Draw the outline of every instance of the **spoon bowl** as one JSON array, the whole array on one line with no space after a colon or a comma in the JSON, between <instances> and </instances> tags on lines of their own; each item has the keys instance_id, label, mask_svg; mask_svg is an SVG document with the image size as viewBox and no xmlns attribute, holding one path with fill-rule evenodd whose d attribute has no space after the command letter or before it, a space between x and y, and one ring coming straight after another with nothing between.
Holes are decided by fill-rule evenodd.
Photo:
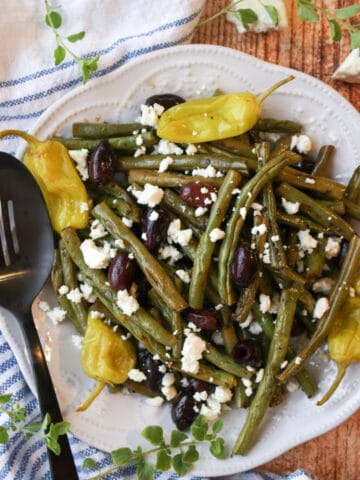
<instances>
[{"instance_id":1,"label":"spoon bowl","mask_svg":"<svg viewBox=\"0 0 360 480\"><path fill-rule=\"evenodd\" d=\"M54 243L52 227L46 206L40 190L34 178L25 165L14 157L0 151L0 305L11 312L18 321L24 335L24 339L32 366L40 408L42 415L49 414L53 423L62 421L61 413L39 338L31 313L31 305L50 274L54 253ZM78 476L67 437L63 435L58 439L61 449L61 456L56 456L52 451L48 450L51 475L54 480L77 480Z\"/></svg>"}]
</instances>

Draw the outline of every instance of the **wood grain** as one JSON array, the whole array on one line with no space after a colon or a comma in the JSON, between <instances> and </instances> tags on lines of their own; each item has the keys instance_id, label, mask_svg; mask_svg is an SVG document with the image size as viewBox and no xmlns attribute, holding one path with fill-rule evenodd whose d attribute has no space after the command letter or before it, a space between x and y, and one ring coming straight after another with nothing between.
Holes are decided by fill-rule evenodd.
<instances>
[{"instance_id":1,"label":"wood grain","mask_svg":"<svg viewBox=\"0 0 360 480\"><path fill-rule=\"evenodd\" d=\"M260 34L248 33L240 35L233 24L227 21L223 15L212 22L199 28L193 38L192 42L226 46L242 51L269 62L289 67L310 74L331 86L347 99L360 112L360 85L350 84L333 80L330 76L349 52L349 40L346 34L340 44L332 44L327 24L324 20L314 23L304 22L297 18L295 0L286 0L289 25L287 29ZM271 462L261 467L268 470L290 472L298 468L303 468L320 480L360 480L360 410L342 425L319 437L294 448ZM210 17L228 4L230 0L207 0L203 13L203 19ZM340 8L356 2L345 0L326 0L322 5L333 8Z\"/></svg>"}]
</instances>

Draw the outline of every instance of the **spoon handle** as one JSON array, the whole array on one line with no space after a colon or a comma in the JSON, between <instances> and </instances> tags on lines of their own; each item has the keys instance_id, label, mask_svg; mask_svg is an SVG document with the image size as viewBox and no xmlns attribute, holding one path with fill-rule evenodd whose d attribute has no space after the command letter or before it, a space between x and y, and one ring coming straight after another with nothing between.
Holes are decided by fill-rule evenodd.
<instances>
[{"instance_id":1,"label":"spoon handle","mask_svg":"<svg viewBox=\"0 0 360 480\"><path fill-rule=\"evenodd\" d=\"M23 331L34 376L39 404L41 413L43 418L47 412L54 424L63 420L45 357L43 352L38 334L32 317L31 310L16 315L18 319ZM78 480L78 476L67 435L61 435L58 439L61 449L61 455L54 454L51 450L47 449L48 457L52 480Z\"/></svg>"}]
</instances>

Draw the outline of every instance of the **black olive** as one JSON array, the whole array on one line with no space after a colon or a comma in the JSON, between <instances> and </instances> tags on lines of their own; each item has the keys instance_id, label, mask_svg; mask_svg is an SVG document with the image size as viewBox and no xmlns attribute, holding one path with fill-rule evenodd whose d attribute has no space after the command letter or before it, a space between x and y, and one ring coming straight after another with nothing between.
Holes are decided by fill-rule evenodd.
<instances>
[{"instance_id":1,"label":"black olive","mask_svg":"<svg viewBox=\"0 0 360 480\"><path fill-rule=\"evenodd\" d=\"M261 353L258 345L256 341L252 339L244 339L237 342L233 348L232 353L232 357L234 361L240 364L252 366L255 366L259 364L261 360Z\"/></svg>"},{"instance_id":2,"label":"black olive","mask_svg":"<svg viewBox=\"0 0 360 480\"><path fill-rule=\"evenodd\" d=\"M112 180L115 174L115 170L116 156L108 140L102 140L97 146L93 152L90 159L89 164L89 174L90 180L96 183L105 184Z\"/></svg>"},{"instance_id":3,"label":"black olive","mask_svg":"<svg viewBox=\"0 0 360 480\"><path fill-rule=\"evenodd\" d=\"M136 271L136 264L134 260L129 258L128 253L118 253L111 262L107 274L107 278L112 288L113 288L117 291L127 289L125 290L129 290L132 284L135 279Z\"/></svg>"},{"instance_id":4,"label":"black olive","mask_svg":"<svg viewBox=\"0 0 360 480\"><path fill-rule=\"evenodd\" d=\"M197 405L192 393L184 391L180 393L175 400L172 405L171 409L171 413L172 419L178 429L182 431L187 430L191 425L194 421L198 414L195 410Z\"/></svg>"},{"instance_id":5,"label":"black olive","mask_svg":"<svg viewBox=\"0 0 360 480\"><path fill-rule=\"evenodd\" d=\"M159 370L160 363L154 360L150 352L144 349L141 349L138 354L138 368L145 374L146 378L144 381L145 386L153 393L160 393L163 375Z\"/></svg>"},{"instance_id":6,"label":"black olive","mask_svg":"<svg viewBox=\"0 0 360 480\"><path fill-rule=\"evenodd\" d=\"M182 97L181 97L177 95L168 93L166 94L158 94L148 97L145 102L146 105L151 106L155 104L156 103L164 107L164 111L175 105L186 102L185 101Z\"/></svg>"},{"instance_id":7,"label":"black olive","mask_svg":"<svg viewBox=\"0 0 360 480\"><path fill-rule=\"evenodd\" d=\"M188 309L185 313L185 317L188 322L192 322L198 327L204 330L213 332L214 331L219 330L221 326L220 321L219 314L216 310L212 309L203 309L199 310L193 309Z\"/></svg>"},{"instance_id":8,"label":"black olive","mask_svg":"<svg viewBox=\"0 0 360 480\"><path fill-rule=\"evenodd\" d=\"M213 186L204 182L190 182L182 187L181 188L179 194L182 200L188 205L194 207L208 207L212 204L211 193L216 193L216 188Z\"/></svg>"},{"instance_id":9,"label":"black olive","mask_svg":"<svg viewBox=\"0 0 360 480\"><path fill-rule=\"evenodd\" d=\"M239 287L245 288L249 286L254 278L257 270L257 258L256 254L249 245L243 244L238 247L236 251L231 265L231 269L230 273L233 280Z\"/></svg>"},{"instance_id":10,"label":"black olive","mask_svg":"<svg viewBox=\"0 0 360 480\"><path fill-rule=\"evenodd\" d=\"M148 249L152 252L156 251L159 247L161 243L167 239L167 232L170 222L169 216L165 210L161 206L157 206L152 208L147 208L144 215L142 219L142 238L144 243Z\"/></svg>"}]
</instances>

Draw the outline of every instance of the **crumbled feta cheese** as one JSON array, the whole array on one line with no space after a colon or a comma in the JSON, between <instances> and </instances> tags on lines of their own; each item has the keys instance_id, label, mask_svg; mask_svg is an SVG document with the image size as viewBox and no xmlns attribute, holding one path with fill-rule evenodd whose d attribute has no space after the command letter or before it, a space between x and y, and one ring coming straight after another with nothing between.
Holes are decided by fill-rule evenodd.
<instances>
[{"instance_id":1,"label":"crumbled feta cheese","mask_svg":"<svg viewBox=\"0 0 360 480\"><path fill-rule=\"evenodd\" d=\"M169 387L169 386L173 385L175 381L175 377L173 373L169 372L168 372L163 376L162 381L162 385L165 386Z\"/></svg>"},{"instance_id":2,"label":"crumbled feta cheese","mask_svg":"<svg viewBox=\"0 0 360 480\"><path fill-rule=\"evenodd\" d=\"M158 124L159 118L163 112L164 111L164 107L163 106L158 104L159 103L155 103L152 105L146 105L144 104L140 105L141 115L142 116L138 119L142 125L146 125L156 127Z\"/></svg>"},{"instance_id":3,"label":"crumbled feta cheese","mask_svg":"<svg viewBox=\"0 0 360 480\"><path fill-rule=\"evenodd\" d=\"M81 213L85 212L89 210L89 204L86 202L81 202L80 207L80 213Z\"/></svg>"},{"instance_id":4,"label":"crumbled feta cheese","mask_svg":"<svg viewBox=\"0 0 360 480\"><path fill-rule=\"evenodd\" d=\"M256 375L255 379L255 383L260 383L262 380L264 376L265 371L264 368L260 368L262 369L259 369Z\"/></svg>"},{"instance_id":5,"label":"crumbled feta cheese","mask_svg":"<svg viewBox=\"0 0 360 480\"><path fill-rule=\"evenodd\" d=\"M179 155L183 154L183 150L179 146L174 143L164 139L161 139L158 144L157 143L154 147L154 153L165 155Z\"/></svg>"},{"instance_id":6,"label":"crumbled feta cheese","mask_svg":"<svg viewBox=\"0 0 360 480\"><path fill-rule=\"evenodd\" d=\"M63 309L59 307L54 307L53 309L46 311L47 315L54 325L58 325L57 324L62 322L66 317L67 312Z\"/></svg>"},{"instance_id":7,"label":"crumbled feta cheese","mask_svg":"<svg viewBox=\"0 0 360 480\"><path fill-rule=\"evenodd\" d=\"M38 306L40 310L44 312L48 312L50 310L50 306L48 302L44 301L39 301Z\"/></svg>"},{"instance_id":8,"label":"crumbled feta cheese","mask_svg":"<svg viewBox=\"0 0 360 480\"><path fill-rule=\"evenodd\" d=\"M173 246L171 245L165 245L159 249L159 255L160 259L165 260L169 260L169 264L172 265L182 258L182 253Z\"/></svg>"},{"instance_id":9,"label":"crumbled feta cheese","mask_svg":"<svg viewBox=\"0 0 360 480\"><path fill-rule=\"evenodd\" d=\"M188 332L184 341L182 350L181 355L182 355L181 360L182 369L187 372L196 374L199 369L199 361L202 357L203 352L206 350L206 342L192 331Z\"/></svg>"},{"instance_id":10,"label":"crumbled feta cheese","mask_svg":"<svg viewBox=\"0 0 360 480\"><path fill-rule=\"evenodd\" d=\"M211 337L213 342L217 345L224 345L224 342L222 333L219 331L215 331L212 335Z\"/></svg>"},{"instance_id":11,"label":"crumbled feta cheese","mask_svg":"<svg viewBox=\"0 0 360 480\"><path fill-rule=\"evenodd\" d=\"M59 287L58 291L59 295L66 295L69 291L69 287L67 285L63 285Z\"/></svg>"},{"instance_id":12,"label":"crumbled feta cheese","mask_svg":"<svg viewBox=\"0 0 360 480\"><path fill-rule=\"evenodd\" d=\"M135 369L131 369L128 373L128 377L129 379L139 383L145 380L146 380L146 376L143 372L138 369L134 368Z\"/></svg>"},{"instance_id":13,"label":"crumbled feta cheese","mask_svg":"<svg viewBox=\"0 0 360 480\"><path fill-rule=\"evenodd\" d=\"M300 206L300 202L291 202L286 200L286 198L282 197L281 198L281 203L283 207L287 214L292 215L298 213Z\"/></svg>"},{"instance_id":14,"label":"crumbled feta cheese","mask_svg":"<svg viewBox=\"0 0 360 480\"><path fill-rule=\"evenodd\" d=\"M263 235L267 232L267 228L266 224L262 223L262 224L252 227L251 232L254 235Z\"/></svg>"},{"instance_id":15,"label":"crumbled feta cheese","mask_svg":"<svg viewBox=\"0 0 360 480\"><path fill-rule=\"evenodd\" d=\"M125 244L123 240L119 238L114 241L114 243L118 248L125 249Z\"/></svg>"},{"instance_id":16,"label":"crumbled feta cheese","mask_svg":"<svg viewBox=\"0 0 360 480\"><path fill-rule=\"evenodd\" d=\"M83 297L83 296L79 289L80 288L75 288L71 290L66 294L66 298L70 301L76 304L80 304Z\"/></svg>"},{"instance_id":17,"label":"crumbled feta cheese","mask_svg":"<svg viewBox=\"0 0 360 480\"><path fill-rule=\"evenodd\" d=\"M155 210L153 210L150 215L149 218L150 221L154 221L158 220L159 216L159 213Z\"/></svg>"},{"instance_id":18,"label":"crumbled feta cheese","mask_svg":"<svg viewBox=\"0 0 360 480\"><path fill-rule=\"evenodd\" d=\"M161 173L165 172L173 162L173 158L169 156L168 156L161 160L159 167L158 172Z\"/></svg>"},{"instance_id":19,"label":"crumbled feta cheese","mask_svg":"<svg viewBox=\"0 0 360 480\"><path fill-rule=\"evenodd\" d=\"M164 373L165 375L167 368L166 370L166 365L163 364L159 366L158 369L160 373Z\"/></svg>"},{"instance_id":20,"label":"crumbled feta cheese","mask_svg":"<svg viewBox=\"0 0 360 480\"><path fill-rule=\"evenodd\" d=\"M95 243L92 239L86 239L81 243L80 248L84 258L85 263L91 268L96 269L101 269L105 268L109 265L110 259L110 252L107 248L98 246Z\"/></svg>"},{"instance_id":21,"label":"crumbled feta cheese","mask_svg":"<svg viewBox=\"0 0 360 480\"><path fill-rule=\"evenodd\" d=\"M126 289L122 289L124 290L119 290L117 293L117 306L122 310L124 314L130 316L134 313L140 308L138 303L136 299L131 295L129 293Z\"/></svg>"},{"instance_id":22,"label":"crumbled feta cheese","mask_svg":"<svg viewBox=\"0 0 360 480\"><path fill-rule=\"evenodd\" d=\"M280 240L280 236L278 235L272 235L271 237L271 241L274 242L278 242Z\"/></svg>"},{"instance_id":23,"label":"crumbled feta cheese","mask_svg":"<svg viewBox=\"0 0 360 480\"><path fill-rule=\"evenodd\" d=\"M84 181L88 180L89 176L88 170L87 159L89 151L87 149L81 148L83 149L75 150L70 150L68 151L69 155L74 162L75 166L81 177Z\"/></svg>"},{"instance_id":24,"label":"crumbled feta cheese","mask_svg":"<svg viewBox=\"0 0 360 480\"><path fill-rule=\"evenodd\" d=\"M204 207L197 207L195 210L195 216L198 217L203 216L206 212L207 214L208 209Z\"/></svg>"},{"instance_id":25,"label":"crumbled feta cheese","mask_svg":"<svg viewBox=\"0 0 360 480\"><path fill-rule=\"evenodd\" d=\"M144 146L140 146L142 147L137 148L134 153L134 158L137 158L143 155L145 155L146 151L146 147Z\"/></svg>"},{"instance_id":26,"label":"crumbled feta cheese","mask_svg":"<svg viewBox=\"0 0 360 480\"><path fill-rule=\"evenodd\" d=\"M200 414L205 416L209 421L216 420L220 414L221 412L221 405L219 401L212 395L210 395L207 400L206 404L201 405Z\"/></svg>"},{"instance_id":27,"label":"crumbled feta cheese","mask_svg":"<svg viewBox=\"0 0 360 480\"><path fill-rule=\"evenodd\" d=\"M247 213L247 209L245 207L241 207L243 208L240 208L240 216L245 220Z\"/></svg>"},{"instance_id":28,"label":"crumbled feta cheese","mask_svg":"<svg viewBox=\"0 0 360 480\"><path fill-rule=\"evenodd\" d=\"M132 193L136 198L138 203L149 206L149 207L153 207L157 205L162 201L164 194L163 190L157 186L150 184L145 184L143 191L138 191L133 188Z\"/></svg>"},{"instance_id":29,"label":"crumbled feta cheese","mask_svg":"<svg viewBox=\"0 0 360 480\"><path fill-rule=\"evenodd\" d=\"M286 385L286 389L291 393L292 393L299 389L299 385L298 381L294 378L293 378L287 382Z\"/></svg>"},{"instance_id":30,"label":"crumbled feta cheese","mask_svg":"<svg viewBox=\"0 0 360 480\"><path fill-rule=\"evenodd\" d=\"M313 283L312 288L312 289L315 293L319 293L328 294L330 293L335 281L333 278L329 277L323 277Z\"/></svg>"},{"instance_id":31,"label":"crumbled feta cheese","mask_svg":"<svg viewBox=\"0 0 360 480\"><path fill-rule=\"evenodd\" d=\"M83 341L83 337L80 335L74 334L71 336L72 342L76 347L80 349L82 346Z\"/></svg>"},{"instance_id":32,"label":"crumbled feta cheese","mask_svg":"<svg viewBox=\"0 0 360 480\"><path fill-rule=\"evenodd\" d=\"M195 392L193 396L194 400L199 402L204 401L206 401L208 397L208 395L207 391L203 390L205 391L199 392Z\"/></svg>"},{"instance_id":33,"label":"crumbled feta cheese","mask_svg":"<svg viewBox=\"0 0 360 480\"><path fill-rule=\"evenodd\" d=\"M280 367L281 369L285 369L288 364L288 360L284 360L281 364Z\"/></svg>"},{"instance_id":34,"label":"crumbled feta cheese","mask_svg":"<svg viewBox=\"0 0 360 480\"><path fill-rule=\"evenodd\" d=\"M314 184L316 183L315 179L313 179L308 177L306 178L305 179L305 183L310 184Z\"/></svg>"},{"instance_id":35,"label":"crumbled feta cheese","mask_svg":"<svg viewBox=\"0 0 360 480\"><path fill-rule=\"evenodd\" d=\"M90 303L94 303L95 302L97 298L92 287L93 286L91 286L85 282L79 284L80 290L85 300Z\"/></svg>"},{"instance_id":36,"label":"crumbled feta cheese","mask_svg":"<svg viewBox=\"0 0 360 480\"><path fill-rule=\"evenodd\" d=\"M216 386L215 390L213 394L214 398L220 403L225 403L230 401L232 397L232 393L230 389L222 386Z\"/></svg>"},{"instance_id":37,"label":"crumbled feta cheese","mask_svg":"<svg viewBox=\"0 0 360 480\"><path fill-rule=\"evenodd\" d=\"M201 176L207 178L211 178L216 177L216 169L211 165L209 165L205 168L196 168L193 170L192 171L192 175L195 176Z\"/></svg>"},{"instance_id":38,"label":"crumbled feta cheese","mask_svg":"<svg viewBox=\"0 0 360 480\"><path fill-rule=\"evenodd\" d=\"M266 295L267 294L260 293L259 298L259 307L261 312L264 313L268 312L270 309L271 305L271 301L270 296Z\"/></svg>"},{"instance_id":39,"label":"crumbled feta cheese","mask_svg":"<svg viewBox=\"0 0 360 480\"><path fill-rule=\"evenodd\" d=\"M197 151L198 150L196 146L193 144L188 144L187 149L186 147L185 153L188 155L194 155Z\"/></svg>"},{"instance_id":40,"label":"crumbled feta cheese","mask_svg":"<svg viewBox=\"0 0 360 480\"><path fill-rule=\"evenodd\" d=\"M294 135L291 137L290 150L294 150L295 149L301 154L307 155L311 150L312 146L312 144L311 139L306 135L301 135Z\"/></svg>"},{"instance_id":41,"label":"crumbled feta cheese","mask_svg":"<svg viewBox=\"0 0 360 480\"><path fill-rule=\"evenodd\" d=\"M260 325L257 321L252 321L249 327L249 331L253 334L255 335L259 335L262 331L262 329Z\"/></svg>"},{"instance_id":42,"label":"crumbled feta cheese","mask_svg":"<svg viewBox=\"0 0 360 480\"><path fill-rule=\"evenodd\" d=\"M253 320L253 313L250 311L246 319L241 323L240 324L242 328L246 328L250 326L250 325Z\"/></svg>"},{"instance_id":43,"label":"crumbled feta cheese","mask_svg":"<svg viewBox=\"0 0 360 480\"><path fill-rule=\"evenodd\" d=\"M178 269L177 271L176 269L176 275L185 283L190 283L191 279L189 272L186 271L182 269Z\"/></svg>"},{"instance_id":44,"label":"crumbled feta cheese","mask_svg":"<svg viewBox=\"0 0 360 480\"><path fill-rule=\"evenodd\" d=\"M227 14L227 20L235 24L239 33L244 33L248 31L261 32L265 32L269 30L288 27L287 18L285 6L283 0L267 0L264 2L259 2L256 0L243 0L241 3L241 9L250 9L255 12L257 17L256 21L245 25L240 16L236 16L232 13ZM276 8L278 16L278 20L275 24L274 21L266 9L266 6L270 6ZM236 5L238 9L238 3L236 0L232 0Z\"/></svg>"},{"instance_id":45,"label":"crumbled feta cheese","mask_svg":"<svg viewBox=\"0 0 360 480\"><path fill-rule=\"evenodd\" d=\"M307 230L301 230L297 232L297 236L298 236L300 242L299 247L303 252L307 252L311 254L318 244L318 242L310 233L310 229L305 229Z\"/></svg>"},{"instance_id":46,"label":"crumbled feta cheese","mask_svg":"<svg viewBox=\"0 0 360 480\"><path fill-rule=\"evenodd\" d=\"M225 232L222 230L218 228L215 228L209 233L210 241L214 243L219 240L222 240L225 236Z\"/></svg>"},{"instance_id":47,"label":"crumbled feta cheese","mask_svg":"<svg viewBox=\"0 0 360 480\"><path fill-rule=\"evenodd\" d=\"M294 362L296 365L300 365L302 362L302 361L301 357L297 356L294 360Z\"/></svg>"},{"instance_id":48,"label":"crumbled feta cheese","mask_svg":"<svg viewBox=\"0 0 360 480\"><path fill-rule=\"evenodd\" d=\"M330 236L329 238L328 236L327 242L325 248L325 255L327 259L330 259L335 257L339 255L341 247L341 238L339 237L334 237Z\"/></svg>"},{"instance_id":49,"label":"crumbled feta cheese","mask_svg":"<svg viewBox=\"0 0 360 480\"><path fill-rule=\"evenodd\" d=\"M141 146L143 143L143 138L141 134L138 134L135 139L135 142L137 146Z\"/></svg>"},{"instance_id":50,"label":"crumbled feta cheese","mask_svg":"<svg viewBox=\"0 0 360 480\"><path fill-rule=\"evenodd\" d=\"M253 395L253 391L252 387L247 387L245 390L245 394L247 397L251 397L252 393Z\"/></svg>"},{"instance_id":51,"label":"crumbled feta cheese","mask_svg":"<svg viewBox=\"0 0 360 480\"><path fill-rule=\"evenodd\" d=\"M122 219L121 219L123 224L129 228L132 228L133 224L133 220L129 219L126 217L122 217Z\"/></svg>"},{"instance_id":52,"label":"crumbled feta cheese","mask_svg":"<svg viewBox=\"0 0 360 480\"><path fill-rule=\"evenodd\" d=\"M329 310L330 306L330 305L329 301L327 297L320 297L316 302L314 308L313 314L313 318L318 319L319 319Z\"/></svg>"},{"instance_id":53,"label":"crumbled feta cheese","mask_svg":"<svg viewBox=\"0 0 360 480\"><path fill-rule=\"evenodd\" d=\"M107 234L107 232L105 228L101 222L97 219L96 219L91 222L90 227L90 235L89 233L90 238L94 240L105 237Z\"/></svg>"},{"instance_id":54,"label":"crumbled feta cheese","mask_svg":"<svg viewBox=\"0 0 360 480\"><path fill-rule=\"evenodd\" d=\"M345 59L340 65L331 77L335 79L345 81L351 83L360 83L360 48L356 48L351 51Z\"/></svg>"},{"instance_id":55,"label":"crumbled feta cheese","mask_svg":"<svg viewBox=\"0 0 360 480\"><path fill-rule=\"evenodd\" d=\"M170 243L175 242L173 243L178 243L182 246L188 245L192 237L192 231L191 229L187 229L181 230L181 223L180 219L176 219L171 222L170 223L167 232L168 238L168 242Z\"/></svg>"},{"instance_id":56,"label":"crumbled feta cheese","mask_svg":"<svg viewBox=\"0 0 360 480\"><path fill-rule=\"evenodd\" d=\"M161 407L164 401L163 397L159 396L155 396L157 397L148 398L145 400L148 405L155 407Z\"/></svg>"}]
</instances>

